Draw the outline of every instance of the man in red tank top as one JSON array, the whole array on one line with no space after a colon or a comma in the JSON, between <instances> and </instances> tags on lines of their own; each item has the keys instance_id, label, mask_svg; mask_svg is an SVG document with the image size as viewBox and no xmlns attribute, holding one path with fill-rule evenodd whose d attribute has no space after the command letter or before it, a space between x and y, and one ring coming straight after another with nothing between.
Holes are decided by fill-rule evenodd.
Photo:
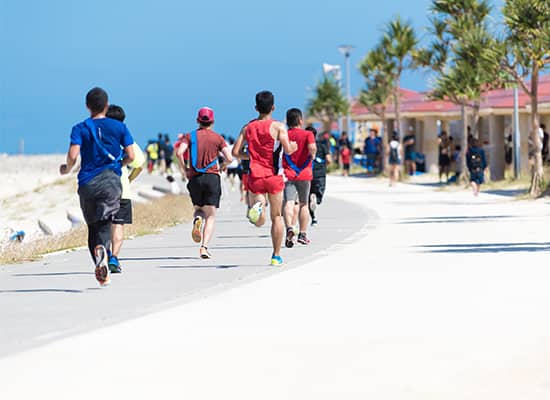
<instances>
[{"instance_id":1,"label":"man in red tank top","mask_svg":"<svg viewBox=\"0 0 550 400\"><path fill-rule=\"evenodd\" d=\"M272 115L274 109L274 95L268 91L261 91L256 96L256 109L259 114L258 118L250 122L242 129L233 149L233 156L238 157L243 155L243 147L246 141L248 148L248 156L250 160L250 171L248 183L248 188L251 195L251 207L248 212L249 221L259 227L266 223L265 208L268 200L270 205L270 215L272 223L271 232L273 250L271 265L282 265L283 261L280 255L284 232L284 226L282 215L284 180L281 160L283 151L288 154L292 154L297 148L296 143L289 140L287 131L283 123L273 120Z\"/></svg>"},{"instance_id":2,"label":"man in red tank top","mask_svg":"<svg viewBox=\"0 0 550 400\"><path fill-rule=\"evenodd\" d=\"M308 199L312 177L312 161L315 157L317 149L314 136L311 132L300 128L303 124L303 116L301 110L293 108L288 110L286 114L287 124L289 128L288 133L290 140L296 142L298 149L292 155L284 154L283 163L285 177L287 178L284 191L284 217L287 230L285 243L286 247L293 247L295 235L293 225L294 218L298 217L299 225L298 242L304 245L310 244L310 240L307 236L307 228L309 221ZM295 205L298 201L299 206L298 210L295 210Z\"/></svg>"},{"instance_id":3,"label":"man in red tank top","mask_svg":"<svg viewBox=\"0 0 550 400\"><path fill-rule=\"evenodd\" d=\"M199 110L197 120L200 128L184 136L177 150L177 157L184 170L185 154L189 149L189 165L187 172L189 181L187 186L195 210L192 231L192 237L194 241L201 244L199 255L202 259L212 258L207 248L213 233L216 211L220 204L221 191L220 172L223 168L219 164L218 159L219 153L223 154L226 163L232 162L232 157L226 142L222 137L211 129L214 123L214 111L206 106Z\"/></svg>"}]
</instances>

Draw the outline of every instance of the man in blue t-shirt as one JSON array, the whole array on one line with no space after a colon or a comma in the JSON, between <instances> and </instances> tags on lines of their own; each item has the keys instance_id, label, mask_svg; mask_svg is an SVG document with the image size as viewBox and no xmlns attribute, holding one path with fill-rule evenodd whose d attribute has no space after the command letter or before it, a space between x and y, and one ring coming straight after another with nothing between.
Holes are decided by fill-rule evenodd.
<instances>
[{"instance_id":1,"label":"man in blue t-shirt","mask_svg":"<svg viewBox=\"0 0 550 400\"><path fill-rule=\"evenodd\" d=\"M364 149L364 153L367 159L367 169L369 173L375 172L373 170L379 166L379 160L381 152L381 139L376 135L378 134L377 129L373 127L369 131L369 137L365 140Z\"/></svg>"},{"instance_id":2,"label":"man in blue t-shirt","mask_svg":"<svg viewBox=\"0 0 550 400\"><path fill-rule=\"evenodd\" d=\"M120 200L122 188L120 179L122 166L132 162L135 156L132 146L134 141L125 124L113 119L105 118L108 107L108 95L102 88L94 88L86 94L86 105L90 113L90 118L76 125L72 129L66 164L60 165L60 173L64 175L69 173L75 164L80 153L81 161L81 167L78 176L78 191L82 212L88 227L88 246L96 267L95 274L100 285L104 286L110 284L107 250L111 244L111 237L112 221L120 206Z\"/></svg>"}]
</instances>

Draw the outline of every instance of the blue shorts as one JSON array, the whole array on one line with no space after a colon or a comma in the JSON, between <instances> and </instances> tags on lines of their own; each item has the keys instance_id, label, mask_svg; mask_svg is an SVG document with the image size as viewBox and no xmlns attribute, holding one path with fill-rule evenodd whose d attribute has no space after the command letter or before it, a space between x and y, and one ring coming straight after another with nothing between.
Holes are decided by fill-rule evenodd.
<instances>
[{"instance_id":1,"label":"blue shorts","mask_svg":"<svg viewBox=\"0 0 550 400\"><path fill-rule=\"evenodd\" d=\"M416 153L414 152L406 152L404 157L406 161L415 161L416 157Z\"/></svg>"},{"instance_id":2,"label":"blue shorts","mask_svg":"<svg viewBox=\"0 0 550 400\"><path fill-rule=\"evenodd\" d=\"M475 172L471 171L470 174L470 181L480 185L484 183L484 172L482 171Z\"/></svg>"}]
</instances>

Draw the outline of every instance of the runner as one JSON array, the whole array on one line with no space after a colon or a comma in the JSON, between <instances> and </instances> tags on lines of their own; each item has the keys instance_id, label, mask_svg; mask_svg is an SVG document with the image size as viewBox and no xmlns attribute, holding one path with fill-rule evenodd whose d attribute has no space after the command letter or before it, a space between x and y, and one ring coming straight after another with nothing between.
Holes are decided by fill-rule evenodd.
<instances>
[{"instance_id":1,"label":"runner","mask_svg":"<svg viewBox=\"0 0 550 400\"><path fill-rule=\"evenodd\" d=\"M311 131L316 138L316 149L317 149L315 157L313 161L313 171L309 199L309 208L311 220L311 225L313 226L317 225L318 221L315 214L318 205L322 204L322 200L326 186L326 181L327 165L330 164L331 160L329 145L322 134L318 135L316 129L313 127L308 127L305 129Z\"/></svg>"},{"instance_id":2,"label":"runner","mask_svg":"<svg viewBox=\"0 0 550 400\"><path fill-rule=\"evenodd\" d=\"M399 134L394 130L388 148L388 163L390 167L390 181L389 185L390 187L395 185L399 179L399 175L401 162L402 158L402 147L399 141Z\"/></svg>"},{"instance_id":3,"label":"runner","mask_svg":"<svg viewBox=\"0 0 550 400\"><path fill-rule=\"evenodd\" d=\"M227 166L227 172L226 174L230 184L230 187L231 191L235 191L235 181L238 174L239 164L239 160L235 157L232 162ZM232 150L235 142L233 138L229 138L229 148L231 152Z\"/></svg>"},{"instance_id":4,"label":"runner","mask_svg":"<svg viewBox=\"0 0 550 400\"><path fill-rule=\"evenodd\" d=\"M112 233L112 249L108 250L109 257L108 262L109 269L111 273L122 273L122 268L118 259L124 238L124 225L132 224L132 206L130 184L142 171L146 161L143 152L137 143L132 144L135 156L133 161L122 169L121 181L122 189L122 193L120 201L120 208L113 220ZM125 113L122 107L115 105L109 105L106 116L124 123L125 117Z\"/></svg>"},{"instance_id":5,"label":"runner","mask_svg":"<svg viewBox=\"0 0 550 400\"><path fill-rule=\"evenodd\" d=\"M284 181L281 163L282 150L288 154L292 154L297 148L296 143L289 140L287 131L283 123L272 119L272 114L274 110L274 95L268 91L261 91L256 96L256 109L259 114L258 119L250 122L242 129L233 149L233 155L238 157L243 154L243 145L247 142L250 161L250 174L248 184L248 189L251 194L251 203L253 203L248 212L249 221L259 227L265 224L266 216L264 211L268 200L270 205L270 215L272 223L271 232L273 251L271 259L271 265L282 265L283 261L280 255L284 232L284 224L282 218L282 212Z\"/></svg>"},{"instance_id":6,"label":"runner","mask_svg":"<svg viewBox=\"0 0 550 400\"><path fill-rule=\"evenodd\" d=\"M284 191L284 215L286 230L285 246L290 248L294 246L294 219L298 218L299 230L297 242L307 246L311 242L307 235L307 227L309 222L308 201L312 177L312 161L317 151L315 142L315 138L312 133L300 128L303 124L303 116L301 111L295 107L287 111L286 116L287 124L289 128L288 133L289 140L297 143L297 149L292 155L284 154L283 161L284 174L287 179ZM298 207L295 206L298 201Z\"/></svg>"},{"instance_id":7,"label":"runner","mask_svg":"<svg viewBox=\"0 0 550 400\"><path fill-rule=\"evenodd\" d=\"M197 243L201 243L199 253L201 259L208 259L212 257L208 249L208 245L213 233L217 208L219 208L221 195L221 171L224 167L219 165L218 156L221 152L227 164L233 160L225 141L220 135L212 130L214 122L214 111L206 106L199 110L197 120L200 128L185 135L177 151L177 156L180 164L184 165L184 155L188 147L190 156L189 165L187 172L189 181L187 186L195 209L192 232L192 238Z\"/></svg>"},{"instance_id":8,"label":"runner","mask_svg":"<svg viewBox=\"0 0 550 400\"><path fill-rule=\"evenodd\" d=\"M120 199L122 190L120 178L121 174L121 167L130 163L134 160L133 139L127 128L123 123L106 117L108 105L108 95L103 89L95 87L86 94L86 105L90 113L90 118L76 125L72 129L66 163L60 166L60 173L64 175L69 173L74 166L80 153L81 159L81 166L78 176L78 191L81 207L88 229L88 247L95 265L95 276L102 287L110 284L107 249L111 247L112 221L120 207Z\"/></svg>"}]
</instances>

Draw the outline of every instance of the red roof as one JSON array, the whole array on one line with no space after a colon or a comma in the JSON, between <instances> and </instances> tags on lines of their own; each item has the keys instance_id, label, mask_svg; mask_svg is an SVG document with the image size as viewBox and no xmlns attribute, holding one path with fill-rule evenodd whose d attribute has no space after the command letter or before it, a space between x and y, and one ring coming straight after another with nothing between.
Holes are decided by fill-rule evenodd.
<instances>
[{"instance_id":1,"label":"red roof","mask_svg":"<svg viewBox=\"0 0 550 400\"><path fill-rule=\"evenodd\" d=\"M428 99L426 93L418 92L406 89L401 89L401 113L428 112L456 112L460 110L460 107L449 101L436 101ZM481 105L481 109L494 108L513 108L513 89L497 89L487 93L482 100ZM542 103L550 102L550 75L545 75L540 78L539 83L539 102ZM370 114L368 108L362 105L358 101L354 101L352 105L352 115ZM518 98L520 108L525 108L530 102L529 98L524 91L520 89ZM389 101L387 109L388 113L394 113L393 101Z\"/></svg>"}]
</instances>

